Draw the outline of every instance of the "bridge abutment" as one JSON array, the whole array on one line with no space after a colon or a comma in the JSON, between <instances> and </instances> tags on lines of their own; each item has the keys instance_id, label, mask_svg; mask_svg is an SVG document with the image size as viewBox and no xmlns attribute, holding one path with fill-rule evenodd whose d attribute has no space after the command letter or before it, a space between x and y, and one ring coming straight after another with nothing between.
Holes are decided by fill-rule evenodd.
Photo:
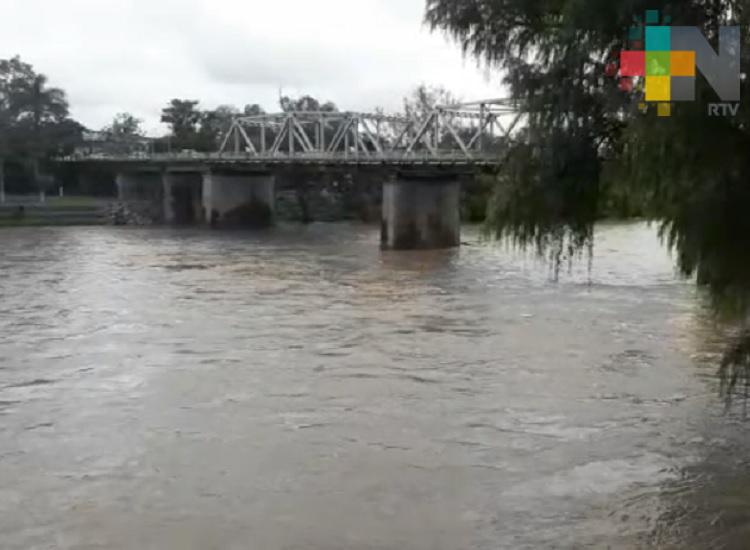
<instances>
[{"instance_id":1,"label":"bridge abutment","mask_svg":"<svg viewBox=\"0 0 750 550\"><path fill-rule=\"evenodd\" d=\"M451 174L413 174L403 173L384 184L381 245L384 250L421 250L451 248L460 246L460 196L461 184L458 176Z\"/></svg>"},{"instance_id":2,"label":"bridge abutment","mask_svg":"<svg viewBox=\"0 0 750 550\"><path fill-rule=\"evenodd\" d=\"M183 173L177 172L165 172L162 177L164 218L165 223L177 225L187 225L199 223L204 219L204 207L202 200L203 174L188 172Z\"/></svg>"},{"instance_id":3,"label":"bridge abutment","mask_svg":"<svg viewBox=\"0 0 750 550\"><path fill-rule=\"evenodd\" d=\"M215 227L252 227L259 228L271 226L274 222L275 210L275 176L269 172L233 173L210 172L204 175L203 192L203 202L206 214L206 221Z\"/></svg>"}]
</instances>

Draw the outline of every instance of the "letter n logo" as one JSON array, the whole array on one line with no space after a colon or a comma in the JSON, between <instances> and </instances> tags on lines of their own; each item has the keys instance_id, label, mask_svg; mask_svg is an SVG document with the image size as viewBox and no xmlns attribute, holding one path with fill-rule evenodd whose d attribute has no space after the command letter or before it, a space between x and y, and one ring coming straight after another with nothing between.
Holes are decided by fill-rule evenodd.
<instances>
[{"instance_id":1,"label":"letter n logo","mask_svg":"<svg viewBox=\"0 0 750 550\"><path fill-rule=\"evenodd\" d=\"M719 50L718 55L697 27L682 27L676 26L671 28L671 48L673 52L694 52L695 64L722 101L729 102L739 102L741 98L740 40L740 26L720 28ZM672 88L672 101L689 101L694 99L695 77L673 77Z\"/></svg>"}]
</instances>

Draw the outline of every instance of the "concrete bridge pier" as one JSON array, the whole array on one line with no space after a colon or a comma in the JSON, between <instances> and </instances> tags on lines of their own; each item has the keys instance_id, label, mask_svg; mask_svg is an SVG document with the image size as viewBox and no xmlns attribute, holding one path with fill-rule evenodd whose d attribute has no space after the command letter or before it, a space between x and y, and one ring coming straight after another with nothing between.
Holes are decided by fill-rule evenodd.
<instances>
[{"instance_id":1,"label":"concrete bridge pier","mask_svg":"<svg viewBox=\"0 0 750 550\"><path fill-rule=\"evenodd\" d=\"M403 172L384 184L381 247L386 250L422 250L451 248L460 246L460 202L461 186L459 177L455 174L435 173L417 173Z\"/></svg>"},{"instance_id":2,"label":"concrete bridge pier","mask_svg":"<svg viewBox=\"0 0 750 550\"><path fill-rule=\"evenodd\" d=\"M121 172L116 174L116 183L118 194L118 200L125 202L154 201L159 201L162 197L160 175L158 172Z\"/></svg>"},{"instance_id":3,"label":"concrete bridge pier","mask_svg":"<svg viewBox=\"0 0 750 550\"><path fill-rule=\"evenodd\" d=\"M204 174L203 189L203 200L206 216L206 220L212 227L244 227L261 228L270 226L274 223L275 209L275 176L271 173L266 171L252 172L228 172L212 171Z\"/></svg>"},{"instance_id":4,"label":"concrete bridge pier","mask_svg":"<svg viewBox=\"0 0 750 550\"><path fill-rule=\"evenodd\" d=\"M177 225L187 225L200 223L204 218L204 207L202 200L203 174L198 172L166 172L162 175L164 219L165 223Z\"/></svg>"},{"instance_id":5,"label":"concrete bridge pier","mask_svg":"<svg viewBox=\"0 0 750 550\"><path fill-rule=\"evenodd\" d=\"M119 205L113 213L113 224L155 224L163 222L163 192L161 183L161 174L157 171L143 171L141 172L120 172L116 174L115 181L117 189Z\"/></svg>"}]
</instances>

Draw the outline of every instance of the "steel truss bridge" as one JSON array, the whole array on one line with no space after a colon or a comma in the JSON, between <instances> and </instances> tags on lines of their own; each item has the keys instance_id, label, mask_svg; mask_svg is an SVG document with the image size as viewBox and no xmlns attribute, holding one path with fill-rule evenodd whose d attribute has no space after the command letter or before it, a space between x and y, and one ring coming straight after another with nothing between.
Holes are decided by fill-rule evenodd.
<instances>
[{"instance_id":1,"label":"steel truss bridge","mask_svg":"<svg viewBox=\"0 0 750 550\"><path fill-rule=\"evenodd\" d=\"M220 149L214 153L187 151L160 154L141 152L112 154L91 152L67 157L66 161L83 162L154 163L175 166L205 163L212 165L339 165L346 166L369 165L416 166L495 166L499 163L523 117L513 100L496 99L448 106L440 106L427 113L398 115L387 115L382 113L302 111L236 117L222 137Z\"/></svg>"}]
</instances>

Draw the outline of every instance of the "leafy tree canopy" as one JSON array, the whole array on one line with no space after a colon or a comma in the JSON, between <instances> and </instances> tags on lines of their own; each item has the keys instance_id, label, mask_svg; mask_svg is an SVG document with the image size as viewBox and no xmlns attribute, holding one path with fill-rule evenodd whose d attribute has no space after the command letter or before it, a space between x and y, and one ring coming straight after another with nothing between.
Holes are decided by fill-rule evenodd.
<instances>
[{"instance_id":1,"label":"leafy tree canopy","mask_svg":"<svg viewBox=\"0 0 750 550\"><path fill-rule=\"evenodd\" d=\"M104 128L104 131L116 138L129 137L138 137L144 135L141 127L142 121L129 113L119 113L114 118L111 124Z\"/></svg>"},{"instance_id":2,"label":"leafy tree canopy","mask_svg":"<svg viewBox=\"0 0 750 550\"><path fill-rule=\"evenodd\" d=\"M258 104L247 104L244 108L243 114L246 116L256 116L261 115L265 113L264 109Z\"/></svg>"},{"instance_id":3,"label":"leafy tree canopy","mask_svg":"<svg viewBox=\"0 0 750 550\"><path fill-rule=\"evenodd\" d=\"M426 20L432 28L442 30L460 42L465 52L492 67L502 69L506 85L525 113L528 124L500 173L490 212L491 228L498 237L509 237L522 246L536 246L540 252L552 252L555 259L591 246L595 221L609 209L620 209L625 213L640 213L661 223L663 236L675 251L681 271L709 289L719 309L745 316L750 312L750 247L746 246L750 227L750 190L748 179L750 172L750 108L747 77L749 56L743 58L742 100L738 117L707 118L706 103L719 100L703 79L698 79L697 102L676 104L671 118L655 118L654 113L638 114L634 106L642 99L619 88L617 79L607 77L607 66L617 61L619 51L628 46L628 31L636 18L642 18L648 8L670 16L674 25L699 26L715 45L719 25L741 24L744 45L750 43L750 0L461 0L427 0Z\"/></svg>"},{"instance_id":4,"label":"leafy tree canopy","mask_svg":"<svg viewBox=\"0 0 750 550\"><path fill-rule=\"evenodd\" d=\"M193 143L202 114L198 108L199 101L193 100L172 99L170 103L162 110L161 122L167 124L177 144L187 148Z\"/></svg>"},{"instance_id":5,"label":"leafy tree canopy","mask_svg":"<svg viewBox=\"0 0 750 550\"><path fill-rule=\"evenodd\" d=\"M46 76L35 71L32 66L17 56L9 59L0 59L0 178L5 160L12 160L28 166L34 180L39 181L39 164L52 156L68 152L81 140L82 126L69 118L68 102L65 94L61 89L48 86L48 80Z\"/></svg>"},{"instance_id":6,"label":"leafy tree canopy","mask_svg":"<svg viewBox=\"0 0 750 550\"><path fill-rule=\"evenodd\" d=\"M322 102L311 96L305 95L299 98L291 98L287 96L280 97L279 105L283 112L304 111L311 111L334 112L339 111L333 102Z\"/></svg>"},{"instance_id":7,"label":"leafy tree canopy","mask_svg":"<svg viewBox=\"0 0 750 550\"><path fill-rule=\"evenodd\" d=\"M408 97L404 98L404 113L409 116L415 115L419 118L423 118L431 112L438 106L446 106L460 103L460 99L447 89L441 86L429 86L425 84L421 84L415 88Z\"/></svg>"}]
</instances>

